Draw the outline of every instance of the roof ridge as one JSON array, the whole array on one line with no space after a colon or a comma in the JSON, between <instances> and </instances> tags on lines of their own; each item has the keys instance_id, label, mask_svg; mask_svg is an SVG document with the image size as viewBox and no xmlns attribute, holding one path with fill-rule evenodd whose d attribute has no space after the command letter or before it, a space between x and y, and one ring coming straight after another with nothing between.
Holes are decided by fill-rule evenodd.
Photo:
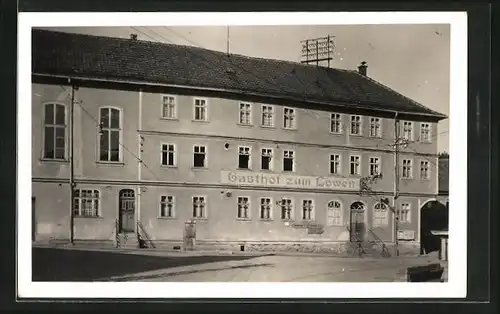
<instances>
[{"instance_id":1,"label":"roof ridge","mask_svg":"<svg viewBox=\"0 0 500 314\"><path fill-rule=\"evenodd\" d=\"M400 96L404 98L414 104L422 108L429 110L438 115L448 118L446 115L434 110L427 107L412 99L389 87L376 80L373 79L368 76L360 74L358 71L351 71L354 72L365 79L366 79L382 87L387 90Z\"/></svg>"}]
</instances>

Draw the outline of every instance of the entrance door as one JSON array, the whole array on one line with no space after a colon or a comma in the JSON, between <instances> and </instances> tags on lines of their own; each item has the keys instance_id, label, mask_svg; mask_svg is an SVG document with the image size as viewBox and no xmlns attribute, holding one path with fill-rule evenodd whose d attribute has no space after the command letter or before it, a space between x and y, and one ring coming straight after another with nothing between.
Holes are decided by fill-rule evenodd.
<instances>
[{"instance_id":1,"label":"entrance door","mask_svg":"<svg viewBox=\"0 0 500 314\"><path fill-rule=\"evenodd\" d=\"M356 202L350 205L350 241L355 242L364 241L365 237L366 230L365 225L365 207L363 203L359 202Z\"/></svg>"},{"instance_id":2,"label":"entrance door","mask_svg":"<svg viewBox=\"0 0 500 314\"><path fill-rule=\"evenodd\" d=\"M35 203L35 197L32 197L32 241L36 241L36 220Z\"/></svg>"},{"instance_id":3,"label":"entrance door","mask_svg":"<svg viewBox=\"0 0 500 314\"><path fill-rule=\"evenodd\" d=\"M124 189L119 192L119 233L133 233L135 230L135 195L134 190L130 189Z\"/></svg>"}]
</instances>

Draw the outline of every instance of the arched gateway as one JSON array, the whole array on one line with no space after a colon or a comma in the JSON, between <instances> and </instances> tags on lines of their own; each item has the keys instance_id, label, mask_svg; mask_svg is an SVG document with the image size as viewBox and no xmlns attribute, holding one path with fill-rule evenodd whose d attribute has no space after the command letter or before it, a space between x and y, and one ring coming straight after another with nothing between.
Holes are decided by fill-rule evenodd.
<instances>
[{"instance_id":1,"label":"arched gateway","mask_svg":"<svg viewBox=\"0 0 500 314\"><path fill-rule=\"evenodd\" d=\"M366 207L361 201L356 201L350 205L350 226L349 230L350 236L350 241L355 242L364 241L366 234L365 217Z\"/></svg>"},{"instance_id":2,"label":"arched gateway","mask_svg":"<svg viewBox=\"0 0 500 314\"><path fill-rule=\"evenodd\" d=\"M421 217L420 230L420 248L421 254L427 254L434 251L438 251L440 247L440 237L432 235L432 231L448 231L448 217L449 215L447 206L434 199L426 202L422 205L420 213Z\"/></svg>"}]
</instances>

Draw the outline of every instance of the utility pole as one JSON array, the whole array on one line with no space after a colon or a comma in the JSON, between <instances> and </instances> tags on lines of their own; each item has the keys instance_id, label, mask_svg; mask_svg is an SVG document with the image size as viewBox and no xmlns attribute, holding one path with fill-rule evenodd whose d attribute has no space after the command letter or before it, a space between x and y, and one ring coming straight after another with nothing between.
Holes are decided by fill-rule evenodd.
<instances>
[{"instance_id":1,"label":"utility pole","mask_svg":"<svg viewBox=\"0 0 500 314\"><path fill-rule=\"evenodd\" d=\"M69 181L70 181L70 226L70 243L74 246L74 223L75 193L74 170L74 121L75 87L73 82L69 79L71 86L71 102L69 107L70 123L69 141L70 145L69 150L70 175Z\"/></svg>"},{"instance_id":2,"label":"utility pole","mask_svg":"<svg viewBox=\"0 0 500 314\"><path fill-rule=\"evenodd\" d=\"M391 210L393 214L393 222L394 252L395 256L399 256L398 229L398 221L399 219L397 209L397 200L399 192L399 178L400 180L399 171L400 170L399 163L399 155L400 135L400 125L398 115L396 111L394 122L394 132L395 136L394 149L394 186L392 206Z\"/></svg>"}]
</instances>

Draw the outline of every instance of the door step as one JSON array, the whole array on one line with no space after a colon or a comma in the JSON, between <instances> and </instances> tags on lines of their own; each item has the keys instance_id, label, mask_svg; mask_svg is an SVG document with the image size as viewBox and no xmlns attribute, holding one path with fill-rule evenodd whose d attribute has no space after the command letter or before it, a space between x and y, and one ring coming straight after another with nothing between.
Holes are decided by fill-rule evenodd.
<instances>
[{"instance_id":1,"label":"door step","mask_svg":"<svg viewBox=\"0 0 500 314\"><path fill-rule=\"evenodd\" d=\"M138 237L136 233L119 233L117 239L117 247L120 248L139 248L139 242Z\"/></svg>"}]
</instances>

